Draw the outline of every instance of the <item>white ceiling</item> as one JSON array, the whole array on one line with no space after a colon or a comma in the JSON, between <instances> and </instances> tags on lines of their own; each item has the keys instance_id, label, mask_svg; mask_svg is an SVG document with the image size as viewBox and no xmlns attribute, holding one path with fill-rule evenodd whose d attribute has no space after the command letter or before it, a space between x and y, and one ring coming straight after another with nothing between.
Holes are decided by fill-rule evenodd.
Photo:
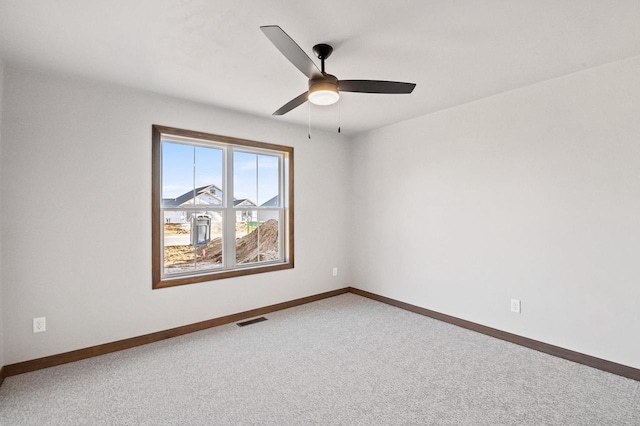
<instances>
[{"instance_id":1,"label":"white ceiling","mask_svg":"<svg viewBox=\"0 0 640 426\"><path fill-rule=\"evenodd\" d=\"M334 45L335 51L326 64L327 71L341 79L372 79L404 81L418 83L412 95L380 95L343 93L339 103L343 133L354 134L606 63L640 55L640 0L466 0L402 0L397 2L374 0L325 0L321 2L274 0L239 0L227 1L193 0L0 0L0 56L5 62L108 81L266 117L307 88L307 78L283 57L258 28L262 25L279 25L314 59L311 47L322 42ZM338 123L338 107L311 107L312 126L336 130ZM271 119L306 125L309 112L306 104L284 116Z\"/></svg>"}]
</instances>

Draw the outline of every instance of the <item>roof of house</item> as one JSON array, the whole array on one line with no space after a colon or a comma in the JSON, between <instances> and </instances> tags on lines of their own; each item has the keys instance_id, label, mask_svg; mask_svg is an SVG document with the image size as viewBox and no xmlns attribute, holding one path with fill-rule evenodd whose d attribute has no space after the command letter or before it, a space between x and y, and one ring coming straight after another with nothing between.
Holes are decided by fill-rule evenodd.
<instances>
[{"instance_id":1,"label":"roof of house","mask_svg":"<svg viewBox=\"0 0 640 426\"><path fill-rule=\"evenodd\" d=\"M205 192L214 193L208 190L213 187L218 191L222 191L220 188L213 184L209 185L201 186L185 193L174 199L163 199L163 207L178 207L192 199L196 196L200 195ZM241 199L234 199L234 207L241 206L256 206L256 203L246 197ZM277 195L260 205L262 207L275 207L279 206L279 195Z\"/></svg>"},{"instance_id":2,"label":"roof of house","mask_svg":"<svg viewBox=\"0 0 640 426\"><path fill-rule=\"evenodd\" d=\"M278 207L279 205L279 195L277 195L265 202L260 205L262 207Z\"/></svg>"},{"instance_id":3,"label":"roof of house","mask_svg":"<svg viewBox=\"0 0 640 426\"><path fill-rule=\"evenodd\" d=\"M244 198L246 199L234 199L234 206L242 205L255 206L257 205L252 201L249 199Z\"/></svg>"},{"instance_id":4,"label":"roof of house","mask_svg":"<svg viewBox=\"0 0 640 426\"><path fill-rule=\"evenodd\" d=\"M185 193L174 199L163 199L163 206L168 207L177 207L194 198L204 192L210 192L208 188L214 188L219 191L223 191L220 188L213 184L210 184L196 188Z\"/></svg>"}]
</instances>

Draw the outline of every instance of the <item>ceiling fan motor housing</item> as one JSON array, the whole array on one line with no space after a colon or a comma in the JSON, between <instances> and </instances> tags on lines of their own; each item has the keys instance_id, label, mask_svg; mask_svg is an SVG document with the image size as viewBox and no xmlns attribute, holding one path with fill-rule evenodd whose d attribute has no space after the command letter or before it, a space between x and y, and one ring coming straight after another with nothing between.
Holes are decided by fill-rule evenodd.
<instances>
[{"instance_id":1,"label":"ceiling fan motor housing","mask_svg":"<svg viewBox=\"0 0 640 426\"><path fill-rule=\"evenodd\" d=\"M323 90L338 91L338 78L330 74L325 73L322 77L314 78L309 80L309 92Z\"/></svg>"}]
</instances>

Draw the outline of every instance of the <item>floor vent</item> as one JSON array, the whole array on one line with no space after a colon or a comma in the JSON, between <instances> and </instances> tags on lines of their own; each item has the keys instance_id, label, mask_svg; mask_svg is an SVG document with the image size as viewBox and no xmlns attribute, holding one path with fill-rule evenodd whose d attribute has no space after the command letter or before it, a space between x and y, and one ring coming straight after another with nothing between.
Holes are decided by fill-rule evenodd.
<instances>
[{"instance_id":1,"label":"floor vent","mask_svg":"<svg viewBox=\"0 0 640 426\"><path fill-rule=\"evenodd\" d=\"M236 324L241 327L257 323L262 322L267 320L268 319L264 317L261 317L238 323Z\"/></svg>"}]
</instances>

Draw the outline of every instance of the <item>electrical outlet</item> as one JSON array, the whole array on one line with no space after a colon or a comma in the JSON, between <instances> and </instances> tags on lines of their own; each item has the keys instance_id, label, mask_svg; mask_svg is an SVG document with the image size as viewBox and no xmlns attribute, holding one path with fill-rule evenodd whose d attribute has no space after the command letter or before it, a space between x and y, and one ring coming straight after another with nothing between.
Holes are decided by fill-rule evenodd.
<instances>
[{"instance_id":1,"label":"electrical outlet","mask_svg":"<svg viewBox=\"0 0 640 426\"><path fill-rule=\"evenodd\" d=\"M517 299L511 299L511 312L517 313L521 313L521 301Z\"/></svg>"},{"instance_id":2,"label":"electrical outlet","mask_svg":"<svg viewBox=\"0 0 640 426\"><path fill-rule=\"evenodd\" d=\"M33 321L33 333L45 332L46 330L46 318L44 317L40 317L38 318L34 318Z\"/></svg>"},{"instance_id":3,"label":"electrical outlet","mask_svg":"<svg viewBox=\"0 0 640 426\"><path fill-rule=\"evenodd\" d=\"M333 276L337 276L338 274L338 269L337 267L333 267Z\"/></svg>"}]
</instances>

